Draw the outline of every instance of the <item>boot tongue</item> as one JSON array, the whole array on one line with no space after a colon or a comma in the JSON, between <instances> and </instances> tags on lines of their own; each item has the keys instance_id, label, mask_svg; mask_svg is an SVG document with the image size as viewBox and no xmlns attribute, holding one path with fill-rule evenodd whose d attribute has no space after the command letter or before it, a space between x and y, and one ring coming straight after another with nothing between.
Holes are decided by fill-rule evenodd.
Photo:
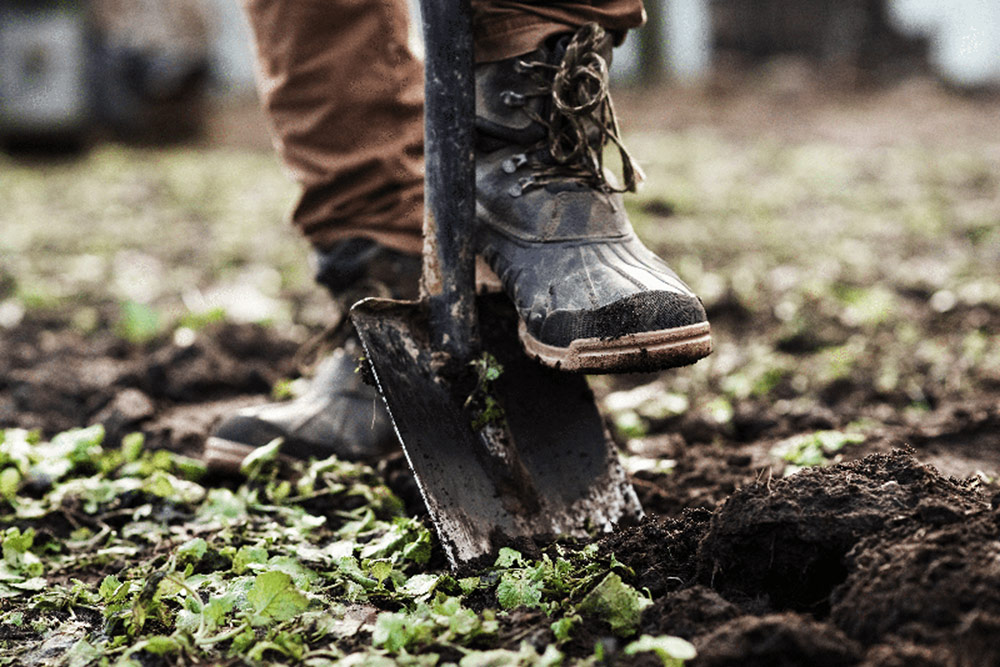
<instances>
[{"instance_id":1,"label":"boot tongue","mask_svg":"<svg viewBox=\"0 0 1000 667\"><path fill-rule=\"evenodd\" d=\"M547 128L531 116L548 117L551 106L551 76L548 84L543 88L532 73L520 67L519 62L539 62L555 65L560 64L573 37L573 33L561 33L548 38L538 50L501 61L479 65L476 69L476 128L478 132L477 142L480 149L488 152L514 144L528 147L538 143L547 137Z\"/></svg>"},{"instance_id":2,"label":"boot tongue","mask_svg":"<svg viewBox=\"0 0 1000 667\"><path fill-rule=\"evenodd\" d=\"M528 147L536 145L548 137L548 128L533 118L549 118L552 107L552 72L546 73L544 85L533 73L520 67L519 62L539 62L557 66L563 62L568 48L573 39L573 33L561 33L548 38L540 48L533 52L498 62L479 65L476 69L476 115L477 143L479 150L490 152L513 144ZM600 50L600 54L610 65L611 57L611 39ZM546 153L545 158L546 163L551 159Z\"/></svg>"}]
</instances>

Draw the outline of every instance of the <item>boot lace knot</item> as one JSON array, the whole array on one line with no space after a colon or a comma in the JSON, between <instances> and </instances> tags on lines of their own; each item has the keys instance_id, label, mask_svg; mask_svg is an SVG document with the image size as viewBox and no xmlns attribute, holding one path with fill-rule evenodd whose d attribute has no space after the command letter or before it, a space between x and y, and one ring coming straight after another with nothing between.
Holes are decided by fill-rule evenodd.
<instances>
[{"instance_id":1,"label":"boot lace knot","mask_svg":"<svg viewBox=\"0 0 1000 667\"><path fill-rule=\"evenodd\" d=\"M539 95L550 95L547 118L525 109L533 119L547 128L547 137L539 148L545 148L549 158L544 164L535 164L536 174L529 186L537 186L569 177L606 192L634 192L644 175L622 142L617 117L609 92L608 61L600 54L610 38L598 24L590 23L581 27L569 41L564 56L558 65L535 61L519 61L519 69L532 75L539 85ZM603 149L609 141L617 147L622 165L623 187L616 187L608 182L604 168Z\"/></svg>"}]
</instances>

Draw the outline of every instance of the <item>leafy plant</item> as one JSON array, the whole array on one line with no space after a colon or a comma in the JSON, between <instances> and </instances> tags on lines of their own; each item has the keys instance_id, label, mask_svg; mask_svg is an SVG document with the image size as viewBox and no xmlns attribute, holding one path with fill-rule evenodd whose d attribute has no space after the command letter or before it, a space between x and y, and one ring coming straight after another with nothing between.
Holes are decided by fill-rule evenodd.
<instances>
[{"instance_id":1,"label":"leafy plant","mask_svg":"<svg viewBox=\"0 0 1000 667\"><path fill-rule=\"evenodd\" d=\"M694 659L697 653L693 645L681 638L669 636L657 636L643 635L638 639L629 643L624 650L625 654L631 656L644 652L651 652L656 654L660 659L665 667L682 667L684 661Z\"/></svg>"},{"instance_id":2,"label":"leafy plant","mask_svg":"<svg viewBox=\"0 0 1000 667\"><path fill-rule=\"evenodd\" d=\"M771 451L772 455L790 464L786 466L785 475L792 474L805 467L820 466L826 465L847 445L863 443L866 437L860 433L825 430L792 437L781 442L774 446Z\"/></svg>"}]
</instances>

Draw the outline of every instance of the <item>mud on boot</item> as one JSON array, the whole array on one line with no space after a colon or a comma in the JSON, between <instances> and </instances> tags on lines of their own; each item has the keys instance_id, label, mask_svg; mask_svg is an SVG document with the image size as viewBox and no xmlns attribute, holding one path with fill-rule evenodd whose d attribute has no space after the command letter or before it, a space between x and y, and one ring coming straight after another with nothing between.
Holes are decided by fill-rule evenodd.
<instances>
[{"instance_id":1,"label":"mud on boot","mask_svg":"<svg viewBox=\"0 0 1000 667\"><path fill-rule=\"evenodd\" d=\"M283 441L281 455L304 460L328 458L333 455L349 460L373 462L397 450L399 445L388 414L376 389L366 384L356 367L363 351L345 314L343 319L330 329L327 345L333 347L332 353L320 354L320 361L305 393L291 401L263 404L242 409L222 420L205 442L203 457L211 471L237 474L244 458L254 450L280 437ZM315 253L316 280L329 289L344 314L354 302L368 296L415 298L418 290L421 261L419 257L402 254L365 239L353 238L341 242L329 249Z\"/></svg>"},{"instance_id":2,"label":"mud on boot","mask_svg":"<svg viewBox=\"0 0 1000 667\"><path fill-rule=\"evenodd\" d=\"M637 238L626 215L621 192L633 191L641 175L622 143L607 86L612 39L596 24L587 24L571 36L562 35L531 54L476 67L477 191L476 213L478 249L494 271L519 312L521 341L528 353L546 365L567 370L595 373L646 371L693 363L711 352L710 330L702 303L679 277ZM604 171L602 151L609 140L617 146L622 158L625 188L618 188Z\"/></svg>"}]
</instances>

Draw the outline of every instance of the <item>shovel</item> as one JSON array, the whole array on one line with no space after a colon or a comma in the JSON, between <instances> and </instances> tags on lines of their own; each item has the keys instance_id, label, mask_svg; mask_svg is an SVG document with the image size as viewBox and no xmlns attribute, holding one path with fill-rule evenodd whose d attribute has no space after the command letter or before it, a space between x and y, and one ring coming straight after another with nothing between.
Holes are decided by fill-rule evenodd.
<instances>
[{"instance_id":1,"label":"shovel","mask_svg":"<svg viewBox=\"0 0 1000 667\"><path fill-rule=\"evenodd\" d=\"M355 304L350 313L375 379L452 568L485 564L501 547L566 535L581 537L642 515L640 504L610 442L585 377L551 370L526 357L517 338L517 313L503 295L476 296L473 233L475 198L473 138L474 103L473 50L469 0L421 0L426 53L425 154L424 297L414 302L369 298Z\"/></svg>"}]
</instances>

